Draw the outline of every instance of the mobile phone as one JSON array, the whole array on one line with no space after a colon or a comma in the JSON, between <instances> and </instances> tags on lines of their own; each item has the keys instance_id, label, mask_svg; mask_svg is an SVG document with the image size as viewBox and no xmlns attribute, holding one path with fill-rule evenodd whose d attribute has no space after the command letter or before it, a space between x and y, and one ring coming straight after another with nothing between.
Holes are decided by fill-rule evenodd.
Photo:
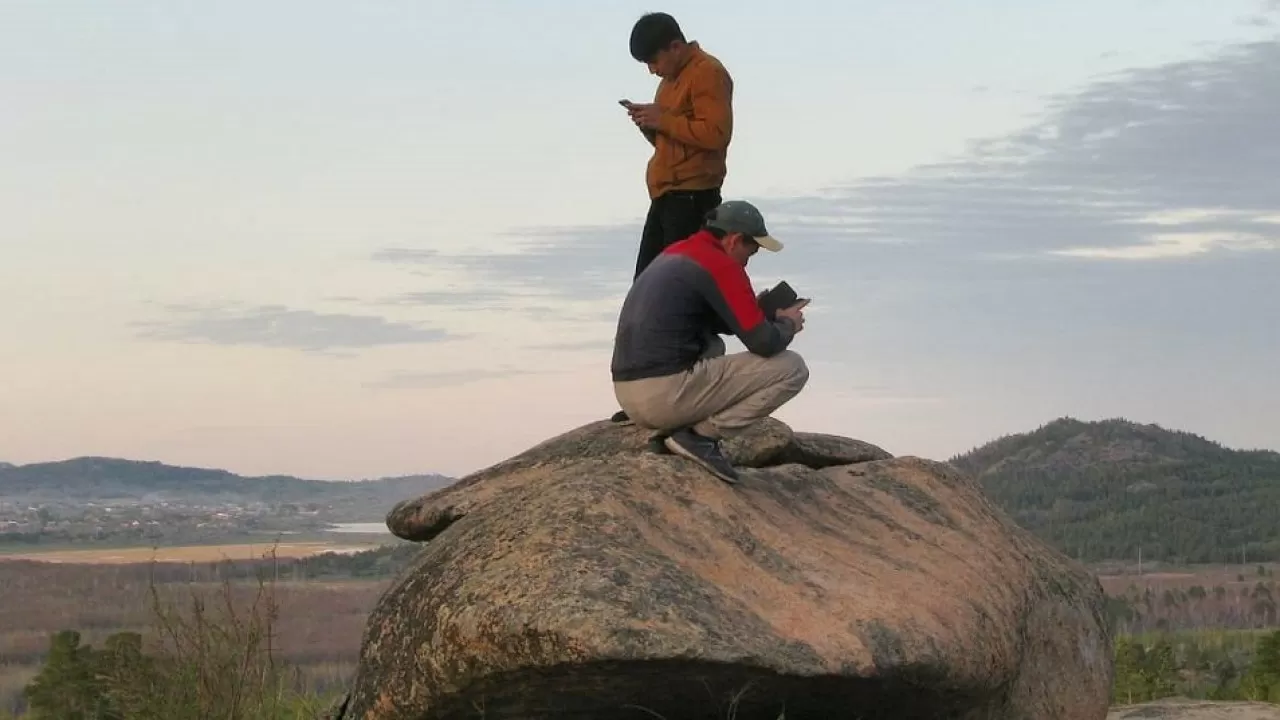
<instances>
[{"instance_id":1,"label":"mobile phone","mask_svg":"<svg viewBox=\"0 0 1280 720\"><path fill-rule=\"evenodd\" d=\"M786 281L782 281L764 293L760 299L759 304L766 317L772 320L778 310L792 306L805 299L799 298L793 288Z\"/></svg>"},{"instance_id":2,"label":"mobile phone","mask_svg":"<svg viewBox=\"0 0 1280 720\"><path fill-rule=\"evenodd\" d=\"M618 101L620 105L629 109L633 103L629 100L625 99L622 99Z\"/></svg>"},{"instance_id":3,"label":"mobile phone","mask_svg":"<svg viewBox=\"0 0 1280 720\"><path fill-rule=\"evenodd\" d=\"M780 308L788 307L801 300L797 294L787 281L781 281L774 287L769 290L770 302Z\"/></svg>"}]
</instances>

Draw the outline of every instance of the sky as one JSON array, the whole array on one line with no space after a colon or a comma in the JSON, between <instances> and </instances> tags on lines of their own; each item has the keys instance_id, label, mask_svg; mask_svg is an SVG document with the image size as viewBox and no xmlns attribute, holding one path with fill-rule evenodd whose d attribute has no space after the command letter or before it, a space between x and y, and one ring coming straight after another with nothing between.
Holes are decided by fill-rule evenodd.
<instances>
[{"instance_id":1,"label":"sky","mask_svg":"<svg viewBox=\"0 0 1280 720\"><path fill-rule=\"evenodd\" d=\"M337 480L436 472L460 477L616 410L608 374L614 318L630 279L645 210L644 168L650 149L615 101L650 99L657 81L626 52L631 23L645 11L666 10L735 77L735 125L724 196L755 202L787 249L749 266L758 289L785 278L813 301L795 345L812 370L806 391L775 414L798 430L856 436L898 454L944 459L1002 435L1031 430L1058 417L1125 418L1198 433L1233 447L1280 448L1280 138L1280 0L866 1L637 4L628 0L217 2L0 0L0 461L27 463L96 455Z\"/></svg>"}]
</instances>

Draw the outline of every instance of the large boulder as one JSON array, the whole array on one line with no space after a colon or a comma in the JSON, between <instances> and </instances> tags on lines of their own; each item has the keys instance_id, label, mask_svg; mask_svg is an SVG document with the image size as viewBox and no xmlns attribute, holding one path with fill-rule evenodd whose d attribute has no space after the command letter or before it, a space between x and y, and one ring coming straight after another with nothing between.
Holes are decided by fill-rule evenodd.
<instances>
[{"instance_id":1,"label":"large boulder","mask_svg":"<svg viewBox=\"0 0 1280 720\"><path fill-rule=\"evenodd\" d=\"M388 527L399 537L426 542L422 552L380 599L368 621L353 687L331 716L343 720L448 720L466 718L737 718L741 720L940 718L1035 720L1101 720L1106 717L1114 669L1101 586L1086 570L1019 528L986 498L975 481L949 465L912 457L894 458L880 448L838 436L796 433L772 419L728 448L745 466L740 485L726 485L684 458L652 452L645 432L604 422L578 428L424 497L403 502L388 514Z\"/></svg>"}]
</instances>

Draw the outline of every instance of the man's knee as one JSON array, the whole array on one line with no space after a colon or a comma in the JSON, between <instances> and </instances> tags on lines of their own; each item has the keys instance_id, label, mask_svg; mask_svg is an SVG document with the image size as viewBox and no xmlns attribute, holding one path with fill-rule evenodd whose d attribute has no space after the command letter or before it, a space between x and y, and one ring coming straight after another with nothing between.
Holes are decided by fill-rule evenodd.
<instances>
[{"instance_id":1,"label":"man's knee","mask_svg":"<svg viewBox=\"0 0 1280 720\"><path fill-rule=\"evenodd\" d=\"M805 386L809 378L809 370L803 357L791 350L785 350L774 357L779 363L782 374L781 382L793 388L797 392Z\"/></svg>"}]
</instances>

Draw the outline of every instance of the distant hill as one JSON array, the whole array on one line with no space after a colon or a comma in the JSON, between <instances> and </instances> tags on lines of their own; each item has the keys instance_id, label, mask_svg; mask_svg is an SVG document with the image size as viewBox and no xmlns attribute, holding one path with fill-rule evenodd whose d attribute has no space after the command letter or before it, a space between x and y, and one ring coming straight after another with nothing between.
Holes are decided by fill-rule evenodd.
<instances>
[{"instance_id":1,"label":"distant hill","mask_svg":"<svg viewBox=\"0 0 1280 720\"><path fill-rule=\"evenodd\" d=\"M247 478L224 470L175 466L162 463L99 457L82 457L64 461L0 467L0 496L10 501L42 501L185 500L285 503L324 503L369 504L389 507L396 502L451 483L453 479L439 475L420 475L351 482L313 480L279 475Z\"/></svg>"},{"instance_id":2,"label":"distant hill","mask_svg":"<svg viewBox=\"0 0 1280 720\"><path fill-rule=\"evenodd\" d=\"M1194 563L1280 560L1280 453L1262 450L1234 450L1194 434L1121 419L1088 422L1062 417L1031 432L1003 437L950 460L952 464L976 476L996 503L1032 532L1080 560L1136 559L1140 545L1144 559Z\"/></svg>"}]
</instances>

